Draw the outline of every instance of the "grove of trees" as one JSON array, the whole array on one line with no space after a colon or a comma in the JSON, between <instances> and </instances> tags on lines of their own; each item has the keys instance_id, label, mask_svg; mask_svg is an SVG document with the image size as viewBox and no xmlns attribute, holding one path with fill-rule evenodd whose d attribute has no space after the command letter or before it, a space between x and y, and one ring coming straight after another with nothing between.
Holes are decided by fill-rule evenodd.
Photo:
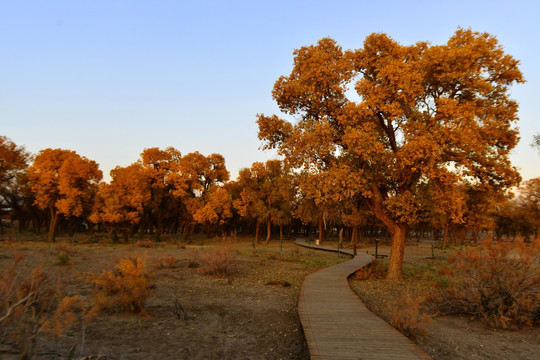
<instances>
[{"instance_id":1,"label":"grove of trees","mask_svg":"<svg viewBox=\"0 0 540 360\"><path fill-rule=\"evenodd\" d=\"M366 37L362 48L344 51L334 40L327 38L295 51L292 72L276 81L272 95L286 118L258 114L259 138L267 149L276 149L283 159L254 164L241 170L237 179L231 182L223 155L194 152L184 155L173 147L144 149L135 164L112 169L110 183L103 182L97 163L68 149L44 149L34 156L5 136L0 137L0 232L10 220L18 229L38 232L47 227L49 241L53 241L57 231L108 231L114 240L152 233L158 242L163 234L183 234L186 241L192 233L231 235L240 232L255 234L255 245L264 229L267 243L275 232L318 236L322 242L330 232L344 234L346 241L355 242L363 236L382 237L389 233L392 242L388 278L400 278L407 236L428 236L440 238L444 247L452 240L476 239L488 230L498 239L515 237L538 238L540 178L527 181L519 189L520 175L509 161L509 154L518 142L517 105L509 96L509 86L524 81L516 59L506 54L493 36L459 28L445 45L432 45L426 42L404 47L383 33Z\"/></svg>"}]
</instances>

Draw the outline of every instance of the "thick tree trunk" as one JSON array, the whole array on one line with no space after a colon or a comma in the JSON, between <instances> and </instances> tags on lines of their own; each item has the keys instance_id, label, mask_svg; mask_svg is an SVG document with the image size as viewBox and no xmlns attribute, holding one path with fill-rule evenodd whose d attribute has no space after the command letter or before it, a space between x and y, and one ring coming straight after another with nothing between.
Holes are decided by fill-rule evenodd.
<instances>
[{"instance_id":1,"label":"thick tree trunk","mask_svg":"<svg viewBox=\"0 0 540 360\"><path fill-rule=\"evenodd\" d=\"M50 214L51 218L49 226L48 241L50 242L54 242L55 240L55 235L58 218L58 214L56 210L55 209L51 207L50 210Z\"/></svg>"},{"instance_id":2,"label":"thick tree trunk","mask_svg":"<svg viewBox=\"0 0 540 360\"><path fill-rule=\"evenodd\" d=\"M402 270L407 228L407 224L398 224L394 229L392 235L391 254L390 252L389 266L387 275L387 279L392 279L394 280L402 278Z\"/></svg>"},{"instance_id":3,"label":"thick tree trunk","mask_svg":"<svg viewBox=\"0 0 540 360\"><path fill-rule=\"evenodd\" d=\"M372 184L372 191L373 195L368 204L370 208L378 219L382 221L391 237L391 252L389 262L389 267L387 275L387 279L392 279L394 280L402 278L402 270L405 244L407 228L407 224L398 223L387 214L383 208L382 204L383 202L381 193L375 184Z\"/></svg>"},{"instance_id":4,"label":"thick tree trunk","mask_svg":"<svg viewBox=\"0 0 540 360\"><path fill-rule=\"evenodd\" d=\"M271 235L271 222L270 218L267 222L267 233L266 244L269 244L270 239Z\"/></svg>"}]
</instances>

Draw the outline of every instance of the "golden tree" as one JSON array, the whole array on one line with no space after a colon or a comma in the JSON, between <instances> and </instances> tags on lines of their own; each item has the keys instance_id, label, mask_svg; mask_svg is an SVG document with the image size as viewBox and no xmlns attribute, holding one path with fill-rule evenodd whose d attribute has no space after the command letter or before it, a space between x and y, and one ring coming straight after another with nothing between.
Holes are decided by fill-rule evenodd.
<instances>
[{"instance_id":1,"label":"golden tree","mask_svg":"<svg viewBox=\"0 0 540 360\"><path fill-rule=\"evenodd\" d=\"M157 148L147 148L140 154L141 158L137 163L142 168L142 173L145 183L145 190L143 206L146 215L156 227L156 239L159 239L163 231L168 210L177 206L177 200L186 195L187 187L185 179L182 173L180 164L181 156L180 152L173 147L169 147L164 150Z\"/></svg>"},{"instance_id":2,"label":"golden tree","mask_svg":"<svg viewBox=\"0 0 540 360\"><path fill-rule=\"evenodd\" d=\"M521 177L511 165L508 154L518 141L518 130L512 126L517 120L517 103L509 98L509 86L524 81L518 67L518 61L506 54L493 36L459 28L445 45L432 45L423 41L411 46L403 46L384 34L376 33L366 37L363 48L344 52L333 39L326 38L313 45L295 51L294 67L290 75L280 77L274 85L273 96L282 111L296 117L297 121L291 122L275 116L258 115L259 138L265 141L265 148L277 148L291 166L316 174L340 168L340 178L354 177L355 183L349 183L343 198L351 196L363 200L378 219L382 221L392 236L392 243L388 278L401 278L406 233L409 225L418 221L423 209L419 198L422 185L443 178L451 178L453 182L469 182L482 191L493 191L517 184ZM357 95L351 96L348 84L353 84Z\"/></svg>"},{"instance_id":3,"label":"golden tree","mask_svg":"<svg viewBox=\"0 0 540 360\"><path fill-rule=\"evenodd\" d=\"M79 155L75 152L70 150L48 148L39 152L29 170L29 183L35 198L35 203L40 209L47 210L50 216L48 240L54 241L56 227L60 213L66 217L86 215L90 212L95 194L102 176L97 163Z\"/></svg>"},{"instance_id":4,"label":"golden tree","mask_svg":"<svg viewBox=\"0 0 540 360\"><path fill-rule=\"evenodd\" d=\"M197 223L208 225L214 220L223 225L222 220L229 217L228 213L225 209L229 205L225 204L219 210L215 201L216 196L225 196L224 192L215 193L216 189L225 184L229 178L229 173L225 165L225 158L220 154L215 153L205 156L196 151L188 154L183 157L180 163L180 168L186 191L183 200L187 210L183 217L185 226L184 238L187 240L190 234L192 226ZM212 194L212 200L208 195ZM223 200L228 201L226 197Z\"/></svg>"},{"instance_id":5,"label":"golden tree","mask_svg":"<svg viewBox=\"0 0 540 360\"><path fill-rule=\"evenodd\" d=\"M257 222L255 238L257 243L261 224L267 223L267 235L266 242L269 242L271 234L271 226L274 224L282 226L288 222L290 218L290 206L293 194L292 187L293 180L289 171L280 160L268 160L266 163L256 162L252 164L251 168L245 168L240 170L237 182L242 190L239 199L236 199L234 205L238 210L241 216L256 219Z\"/></svg>"},{"instance_id":6,"label":"golden tree","mask_svg":"<svg viewBox=\"0 0 540 360\"><path fill-rule=\"evenodd\" d=\"M94 223L100 223L111 229L116 239L115 231L121 229L126 230L139 223L143 212L143 204L149 201L150 194L147 190L146 182L142 167L138 162L126 167L117 167L110 172L111 178L110 184L102 182L96 195L95 201L92 213L89 219Z\"/></svg>"},{"instance_id":7,"label":"golden tree","mask_svg":"<svg viewBox=\"0 0 540 360\"><path fill-rule=\"evenodd\" d=\"M540 228L540 177L538 178L531 179L523 183L519 190L519 193L516 200L517 206L525 222L534 236L534 241L538 241Z\"/></svg>"},{"instance_id":8,"label":"golden tree","mask_svg":"<svg viewBox=\"0 0 540 360\"><path fill-rule=\"evenodd\" d=\"M6 211L10 210L16 213L20 211L24 201L21 188L21 178L25 175L30 159L30 155L23 146L18 146L6 137L0 135L0 216ZM3 225L0 220L0 233L3 233ZM19 221L24 220L19 217Z\"/></svg>"}]
</instances>

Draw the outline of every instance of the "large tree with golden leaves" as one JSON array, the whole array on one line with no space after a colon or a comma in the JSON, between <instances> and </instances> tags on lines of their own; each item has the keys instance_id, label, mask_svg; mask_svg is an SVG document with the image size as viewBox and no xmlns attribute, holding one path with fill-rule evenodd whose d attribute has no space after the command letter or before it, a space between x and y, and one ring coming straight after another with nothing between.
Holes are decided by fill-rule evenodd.
<instances>
[{"instance_id":1,"label":"large tree with golden leaves","mask_svg":"<svg viewBox=\"0 0 540 360\"><path fill-rule=\"evenodd\" d=\"M259 138L265 141L265 148L277 148L292 166L317 174L339 169L339 178L356 180L335 182L343 189L343 197L353 196L364 201L376 217L383 222L392 236L392 243L388 278L400 278L404 253L405 238L408 226L417 221L423 211L420 193L423 184L434 182L466 182L483 191L493 191L517 184L521 178L507 156L518 140L518 130L513 126L517 119L517 103L509 98L509 86L524 81L516 60L505 53L494 36L459 28L445 45L432 45L426 42L404 47L385 34L375 33L367 37L362 48L344 52L333 39L325 38L315 44L295 51L294 66L290 75L280 77L274 86L273 95L281 110L295 118L293 122L273 116L258 115ZM353 85L355 93L348 86Z\"/></svg>"},{"instance_id":2,"label":"large tree with golden leaves","mask_svg":"<svg viewBox=\"0 0 540 360\"><path fill-rule=\"evenodd\" d=\"M54 241L57 222L61 213L66 217L88 215L93 203L93 198L98 188L98 184L102 177L102 173L95 161L82 157L75 152L70 150L48 148L39 152L29 170L29 183L35 198L35 204L41 209L49 211L50 219L48 241Z\"/></svg>"},{"instance_id":3,"label":"large tree with golden leaves","mask_svg":"<svg viewBox=\"0 0 540 360\"><path fill-rule=\"evenodd\" d=\"M100 183L98 192L97 192L91 216L88 218L94 223L99 223L103 224L111 230L114 240L117 230L124 230L126 237L128 229L132 230L134 226L140 222L143 211L143 204L149 203L151 194L148 184L147 179L144 175L143 167L139 162L126 167L117 167L110 172L111 180L110 184L104 182Z\"/></svg>"}]
</instances>

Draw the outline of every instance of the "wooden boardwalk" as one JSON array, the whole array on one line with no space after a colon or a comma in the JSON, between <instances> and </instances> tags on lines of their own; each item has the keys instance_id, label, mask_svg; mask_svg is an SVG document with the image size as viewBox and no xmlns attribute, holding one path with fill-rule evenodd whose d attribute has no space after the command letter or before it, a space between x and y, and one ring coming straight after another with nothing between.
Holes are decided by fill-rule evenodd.
<instances>
[{"instance_id":1,"label":"wooden boardwalk","mask_svg":"<svg viewBox=\"0 0 540 360\"><path fill-rule=\"evenodd\" d=\"M308 276L302 285L298 307L298 311L307 342L311 358L315 360L326 359L330 360L337 359L431 359L431 357L398 331L377 316L370 312L350 288L347 279L350 275L373 260L372 256L364 253L360 253L350 260L319 271ZM313 246L302 240L296 240L298 245L329 251L337 251L335 249ZM341 252L352 255L351 251L341 249Z\"/></svg>"}]
</instances>

